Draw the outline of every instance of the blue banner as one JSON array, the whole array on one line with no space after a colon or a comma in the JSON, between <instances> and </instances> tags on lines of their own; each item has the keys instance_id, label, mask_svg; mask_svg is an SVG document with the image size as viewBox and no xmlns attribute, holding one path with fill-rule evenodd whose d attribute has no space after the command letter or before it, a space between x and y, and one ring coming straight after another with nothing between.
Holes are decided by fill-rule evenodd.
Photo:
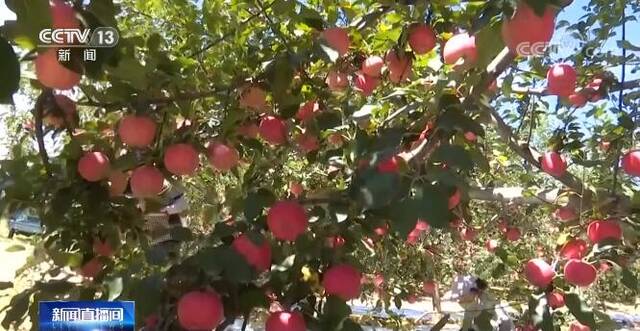
<instances>
[{"instance_id":1,"label":"blue banner","mask_svg":"<svg viewBox=\"0 0 640 331\"><path fill-rule=\"evenodd\" d=\"M39 331L134 331L135 325L135 305L133 301L72 301L68 302L58 301L44 301L39 303Z\"/></svg>"}]
</instances>

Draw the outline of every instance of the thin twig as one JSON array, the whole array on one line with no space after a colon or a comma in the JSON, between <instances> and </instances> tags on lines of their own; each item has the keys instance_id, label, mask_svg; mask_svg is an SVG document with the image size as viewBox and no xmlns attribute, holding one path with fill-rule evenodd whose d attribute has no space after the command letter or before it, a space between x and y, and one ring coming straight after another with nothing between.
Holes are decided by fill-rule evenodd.
<instances>
[{"instance_id":1,"label":"thin twig","mask_svg":"<svg viewBox=\"0 0 640 331\"><path fill-rule=\"evenodd\" d=\"M626 49L625 45L626 37L626 23L625 6L623 6L622 11L622 34L621 38L622 44L622 53L621 76L621 85L624 85L626 76ZM612 196L616 193L620 159L621 153L621 145L617 144L613 175L613 180L611 192ZM623 89L620 89L619 93L618 102L618 108L622 113L623 105ZM633 137L633 128L630 133Z\"/></svg>"},{"instance_id":2,"label":"thin twig","mask_svg":"<svg viewBox=\"0 0 640 331\"><path fill-rule=\"evenodd\" d=\"M48 157L44 140L43 124L43 120L44 104L47 98L52 97L52 91L49 89L44 89L38 97L36 101L34 110L35 122L35 127L36 137L38 145L39 151L40 156L48 178L53 176L51 167L50 162Z\"/></svg>"}]
</instances>

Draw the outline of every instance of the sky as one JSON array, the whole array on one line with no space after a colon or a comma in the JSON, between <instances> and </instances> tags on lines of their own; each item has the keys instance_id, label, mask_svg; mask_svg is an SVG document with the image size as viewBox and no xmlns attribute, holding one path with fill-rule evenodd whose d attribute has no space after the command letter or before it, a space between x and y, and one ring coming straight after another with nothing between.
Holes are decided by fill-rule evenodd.
<instances>
[{"instance_id":1,"label":"sky","mask_svg":"<svg viewBox=\"0 0 640 331\"><path fill-rule=\"evenodd\" d=\"M569 7L564 9L560 14L557 20L566 20L572 23L578 22L585 11L581 8L588 3L588 0L575 0ZM640 22L627 22L627 40L636 46L640 46ZM7 153L7 141L8 134L5 130L4 125L0 125L0 159L6 157ZM28 111L32 105L32 101L21 95L15 95L16 107L18 111ZM15 19L15 15L6 6L4 1L0 1L0 22ZM621 49L617 47L617 40L613 39L607 41L603 48L603 51L621 52ZM551 44L566 45L567 43L566 35L560 32L556 32ZM0 105L0 123L3 123L3 117L13 109L10 106ZM640 78L640 72L636 73L631 72L633 66L627 66L627 72L626 77L628 80ZM620 77L621 67L609 69L618 77ZM556 102L553 97L549 97L549 101L552 105ZM620 35L620 31L618 31L618 39Z\"/></svg>"}]
</instances>

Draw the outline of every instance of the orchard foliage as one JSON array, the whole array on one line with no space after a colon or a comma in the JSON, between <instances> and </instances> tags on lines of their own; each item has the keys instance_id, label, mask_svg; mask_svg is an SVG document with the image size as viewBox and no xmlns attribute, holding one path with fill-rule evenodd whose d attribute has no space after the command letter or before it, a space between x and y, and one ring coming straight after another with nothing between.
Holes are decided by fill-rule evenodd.
<instances>
[{"instance_id":1,"label":"orchard foliage","mask_svg":"<svg viewBox=\"0 0 640 331\"><path fill-rule=\"evenodd\" d=\"M267 330L360 330L345 300L375 295L385 307L442 290L455 273L474 273L509 290L497 295L515 304L517 325L550 330L569 324L594 330L611 330L611 320L590 306L614 292L631 299L638 293L638 197L634 194L640 169L636 140L638 83L614 76L612 67L638 65L637 47L615 32L639 14L638 2L592 0L584 5L585 16L576 22L560 21L556 13L578 7L567 0L495 0L470 2L457 0L341 1L240 0L224 1L120 1L6 0L18 20L2 25L0 100L10 104L17 90L33 99L33 110L27 118L15 113L13 131L11 157L0 162L0 206L5 214L28 207L39 215L47 229L29 265L51 262L47 277L15 296L2 323L4 329L30 318L35 330L38 300L71 299L136 300L137 322L161 329L222 329L237 318L265 317ZM177 257L150 243L139 202L146 199L146 210L158 209L153 200L167 180L185 187L190 203L188 229L174 229L172 235L183 243ZM117 26L121 37L116 48L99 48L96 62L83 62L81 52L72 52L72 61L59 64L52 49L37 48L37 34L43 28ZM575 49L529 57L517 46L524 42L548 42L555 31L576 40ZM615 38L626 56L602 51L603 43ZM523 187L517 196L501 196L500 187ZM45 136L62 145L58 152L46 147ZM81 274L83 282L58 276Z\"/></svg>"}]
</instances>

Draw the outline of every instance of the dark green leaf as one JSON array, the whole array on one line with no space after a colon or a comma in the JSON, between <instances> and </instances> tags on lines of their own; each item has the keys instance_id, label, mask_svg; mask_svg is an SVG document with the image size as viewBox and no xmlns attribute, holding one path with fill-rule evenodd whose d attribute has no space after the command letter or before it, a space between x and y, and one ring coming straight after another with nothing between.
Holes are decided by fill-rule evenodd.
<instances>
[{"instance_id":1,"label":"dark green leaf","mask_svg":"<svg viewBox=\"0 0 640 331\"><path fill-rule=\"evenodd\" d=\"M433 155L433 159L443 162L448 166L465 170L472 170L474 165L472 157L468 151L464 147L457 145L442 145L437 148Z\"/></svg>"},{"instance_id":2,"label":"dark green leaf","mask_svg":"<svg viewBox=\"0 0 640 331\"><path fill-rule=\"evenodd\" d=\"M7 40L0 36L0 70L3 74L3 78L0 81L0 103L12 103L12 95L19 89L20 71L20 65L17 57L12 47Z\"/></svg>"},{"instance_id":3,"label":"dark green leaf","mask_svg":"<svg viewBox=\"0 0 640 331\"><path fill-rule=\"evenodd\" d=\"M595 330L596 329L596 323L593 311L583 302L577 294L573 293L566 293L565 296L565 303L567 307L573 316L581 323L590 327Z\"/></svg>"},{"instance_id":4,"label":"dark green leaf","mask_svg":"<svg viewBox=\"0 0 640 331\"><path fill-rule=\"evenodd\" d=\"M547 301L546 296L543 292L543 294L535 294L530 297L529 302L529 310L532 321L535 326L539 328L543 331L553 331L553 317L551 313Z\"/></svg>"},{"instance_id":5,"label":"dark green leaf","mask_svg":"<svg viewBox=\"0 0 640 331\"><path fill-rule=\"evenodd\" d=\"M621 283L633 291L638 291L638 279L629 269L625 268L623 268L621 274Z\"/></svg>"}]
</instances>

